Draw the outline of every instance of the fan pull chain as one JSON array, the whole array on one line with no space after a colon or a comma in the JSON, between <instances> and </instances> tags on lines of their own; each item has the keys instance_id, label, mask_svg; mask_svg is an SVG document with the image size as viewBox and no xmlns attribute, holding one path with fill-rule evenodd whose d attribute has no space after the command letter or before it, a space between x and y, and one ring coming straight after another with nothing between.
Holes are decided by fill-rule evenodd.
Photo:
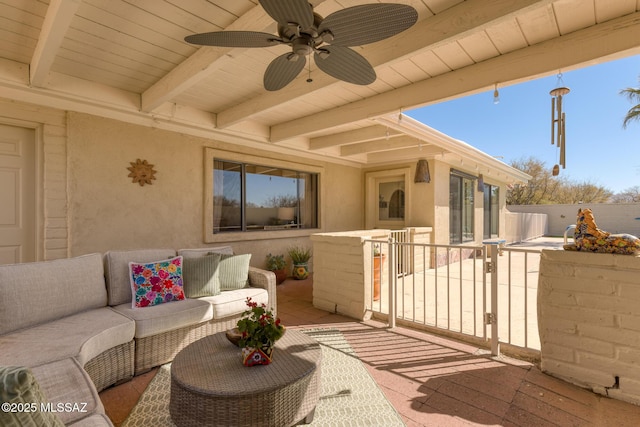
<instances>
[{"instance_id":1,"label":"fan pull chain","mask_svg":"<svg viewBox=\"0 0 640 427\"><path fill-rule=\"evenodd\" d=\"M309 83L313 82L313 79L311 77L311 61L309 61L308 64L308 80L307 78L306 82Z\"/></svg>"}]
</instances>

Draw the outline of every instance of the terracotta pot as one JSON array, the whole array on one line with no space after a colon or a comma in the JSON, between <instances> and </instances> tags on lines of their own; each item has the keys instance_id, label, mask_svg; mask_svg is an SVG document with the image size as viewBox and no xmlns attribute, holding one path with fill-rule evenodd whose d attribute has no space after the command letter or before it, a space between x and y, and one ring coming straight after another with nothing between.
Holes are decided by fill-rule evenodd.
<instances>
[{"instance_id":1,"label":"terracotta pot","mask_svg":"<svg viewBox=\"0 0 640 427\"><path fill-rule=\"evenodd\" d=\"M380 255L374 256L374 286L373 297L374 301L378 301L380 298L380 290L382 266L384 263L386 255L382 254Z\"/></svg>"},{"instance_id":2,"label":"terracotta pot","mask_svg":"<svg viewBox=\"0 0 640 427\"><path fill-rule=\"evenodd\" d=\"M273 270L276 276L276 283L279 284L283 283L286 278L287 278L287 274L285 269L282 269L278 270Z\"/></svg>"}]
</instances>

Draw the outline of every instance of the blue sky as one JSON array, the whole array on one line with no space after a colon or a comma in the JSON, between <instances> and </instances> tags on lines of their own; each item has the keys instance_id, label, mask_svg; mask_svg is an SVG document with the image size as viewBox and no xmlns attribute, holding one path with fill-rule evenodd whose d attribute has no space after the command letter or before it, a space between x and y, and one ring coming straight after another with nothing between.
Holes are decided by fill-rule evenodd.
<instances>
[{"instance_id":1,"label":"blue sky","mask_svg":"<svg viewBox=\"0 0 640 427\"><path fill-rule=\"evenodd\" d=\"M587 181L606 188L615 193L640 184L640 121L633 122L623 129L622 124L624 117L633 104L625 97L619 94L621 89L640 86L640 55L562 73L562 86L568 86L572 91L563 97L563 109L566 114L566 169L560 171L560 176L579 182ZM493 104L493 90L479 94L425 107L404 113L452 137L463 141L493 156L500 156L505 163L532 156L544 162L551 169L558 161L558 149L551 145L551 98L549 91L558 86L558 76L554 75L545 78L506 87L499 86L500 100L499 104Z\"/></svg>"}]
</instances>

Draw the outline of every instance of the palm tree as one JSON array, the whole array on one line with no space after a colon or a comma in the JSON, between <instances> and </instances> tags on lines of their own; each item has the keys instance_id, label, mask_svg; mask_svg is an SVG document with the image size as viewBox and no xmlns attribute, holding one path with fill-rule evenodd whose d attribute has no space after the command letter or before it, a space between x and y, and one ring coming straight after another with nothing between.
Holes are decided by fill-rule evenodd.
<instances>
[{"instance_id":1,"label":"palm tree","mask_svg":"<svg viewBox=\"0 0 640 427\"><path fill-rule=\"evenodd\" d=\"M640 88L627 88L620 91L620 94L626 96L631 102L638 103L630 109L627 113L623 122L623 128L627 129L626 128L629 123L634 120L640 121Z\"/></svg>"}]
</instances>

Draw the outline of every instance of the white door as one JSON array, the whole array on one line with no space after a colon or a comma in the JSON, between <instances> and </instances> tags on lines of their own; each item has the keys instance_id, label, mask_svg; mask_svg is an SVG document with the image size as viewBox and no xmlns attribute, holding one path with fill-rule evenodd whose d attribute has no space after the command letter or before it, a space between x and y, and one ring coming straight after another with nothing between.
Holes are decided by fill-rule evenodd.
<instances>
[{"instance_id":1,"label":"white door","mask_svg":"<svg viewBox=\"0 0 640 427\"><path fill-rule=\"evenodd\" d=\"M35 161L35 130L7 125L0 125L0 264L36 261L36 220Z\"/></svg>"}]
</instances>

